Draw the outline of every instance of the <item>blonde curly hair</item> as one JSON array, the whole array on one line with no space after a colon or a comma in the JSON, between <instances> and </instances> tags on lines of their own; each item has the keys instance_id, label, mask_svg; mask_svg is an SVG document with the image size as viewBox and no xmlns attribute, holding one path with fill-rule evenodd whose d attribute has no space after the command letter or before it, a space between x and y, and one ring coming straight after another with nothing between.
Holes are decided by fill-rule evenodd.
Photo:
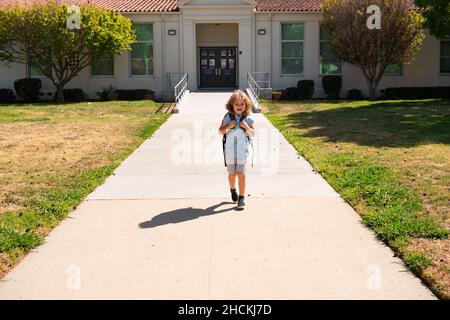
<instances>
[{"instance_id":1,"label":"blonde curly hair","mask_svg":"<svg viewBox=\"0 0 450 320\"><path fill-rule=\"evenodd\" d=\"M228 101L226 105L226 109L232 114L234 114L234 106L237 101L239 101L243 102L245 106L245 110L244 112L246 116L249 116L251 112L253 104L252 103L248 96L241 90L236 90L232 95Z\"/></svg>"}]
</instances>

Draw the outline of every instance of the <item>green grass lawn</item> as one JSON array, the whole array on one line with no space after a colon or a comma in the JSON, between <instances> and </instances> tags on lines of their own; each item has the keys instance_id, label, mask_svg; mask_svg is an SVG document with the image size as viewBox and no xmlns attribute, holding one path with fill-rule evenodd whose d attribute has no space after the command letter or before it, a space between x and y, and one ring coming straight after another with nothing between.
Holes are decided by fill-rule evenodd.
<instances>
[{"instance_id":1,"label":"green grass lawn","mask_svg":"<svg viewBox=\"0 0 450 320\"><path fill-rule=\"evenodd\" d=\"M362 216L362 221L384 241L390 245L412 270L422 277L440 297L450 298L450 242L448 238L450 226L450 100L421 100L417 101L387 101L329 102L307 101L283 102L263 101L263 110L269 119L314 167Z\"/></svg>"},{"instance_id":2,"label":"green grass lawn","mask_svg":"<svg viewBox=\"0 0 450 320\"><path fill-rule=\"evenodd\" d=\"M72 104L0 105L0 278L18 262L27 252L41 243L46 235L91 192L107 178L120 163L144 141L151 136L162 123L169 117L165 114L154 114L161 105L152 101L140 101L136 102L91 102Z\"/></svg>"}]
</instances>

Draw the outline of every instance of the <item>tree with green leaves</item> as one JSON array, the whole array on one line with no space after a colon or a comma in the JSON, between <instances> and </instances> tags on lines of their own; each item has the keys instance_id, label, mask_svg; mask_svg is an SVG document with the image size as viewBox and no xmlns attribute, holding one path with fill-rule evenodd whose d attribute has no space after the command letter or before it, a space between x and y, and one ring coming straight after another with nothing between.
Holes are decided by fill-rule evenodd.
<instances>
[{"instance_id":1,"label":"tree with green leaves","mask_svg":"<svg viewBox=\"0 0 450 320\"><path fill-rule=\"evenodd\" d=\"M348 63L355 65L361 69L368 84L370 99L376 98L379 84L387 67L394 64L407 64L412 62L416 53L420 50L425 36L423 29L424 18L417 12L411 9L407 0L394 1L390 0L324 0L322 6L323 16L323 24L330 36L330 40L333 50L340 59ZM372 11L375 4L379 10L379 15L375 16L378 10Z\"/></svg>"},{"instance_id":2,"label":"tree with green leaves","mask_svg":"<svg viewBox=\"0 0 450 320\"><path fill-rule=\"evenodd\" d=\"M429 29L431 34L439 38L450 38L450 0L415 0L415 5L422 9L422 13L426 20L425 26Z\"/></svg>"},{"instance_id":3,"label":"tree with green leaves","mask_svg":"<svg viewBox=\"0 0 450 320\"><path fill-rule=\"evenodd\" d=\"M64 102L63 88L81 71L91 64L93 57L110 56L130 49L130 45L135 41L135 35L130 20L118 13L91 5L75 8L78 12L71 11L75 7L71 7L66 4L59 4L53 0L36 3L30 6L13 5L0 10L0 60L24 64L31 63L38 68L46 77L50 79L56 88L58 102ZM73 14L78 15L79 27L70 28L71 21Z\"/></svg>"}]
</instances>

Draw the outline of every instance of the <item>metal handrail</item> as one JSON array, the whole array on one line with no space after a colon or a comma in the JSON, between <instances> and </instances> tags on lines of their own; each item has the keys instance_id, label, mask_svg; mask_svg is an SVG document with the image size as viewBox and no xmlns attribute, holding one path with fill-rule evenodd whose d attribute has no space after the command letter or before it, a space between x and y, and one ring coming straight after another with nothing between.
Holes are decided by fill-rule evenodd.
<instances>
[{"instance_id":1,"label":"metal handrail","mask_svg":"<svg viewBox=\"0 0 450 320\"><path fill-rule=\"evenodd\" d=\"M177 113L179 110L179 108L184 97L187 91L189 78L187 73L186 72L179 82L175 85L174 90L175 99L176 107L175 106Z\"/></svg>"},{"instance_id":2,"label":"metal handrail","mask_svg":"<svg viewBox=\"0 0 450 320\"><path fill-rule=\"evenodd\" d=\"M258 83L260 87L261 88L266 89L270 89L271 87L271 73L267 72L252 72L251 74L256 83Z\"/></svg>"},{"instance_id":3,"label":"metal handrail","mask_svg":"<svg viewBox=\"0 0 450 320\"><path fill-rule=\"evenodd\" d=\"M249 87L252 91L256 97L259 97L259 93L261 88L257 82L255 80L251 73L248 73L247 75L247 79Z\"/></svg>"},{"instance_id":4,"label":"metal handrail","mask_svg":"<svg viewBox=\"0 0 450 320\"><path fill-rule=\"evenodd\" d=\"M255 80L250 72L247 75L248 92L251 100L252 100L255 111L257 111L260 109L259 100L261 88L257 82Z\"/></svg>"}]
</instances>

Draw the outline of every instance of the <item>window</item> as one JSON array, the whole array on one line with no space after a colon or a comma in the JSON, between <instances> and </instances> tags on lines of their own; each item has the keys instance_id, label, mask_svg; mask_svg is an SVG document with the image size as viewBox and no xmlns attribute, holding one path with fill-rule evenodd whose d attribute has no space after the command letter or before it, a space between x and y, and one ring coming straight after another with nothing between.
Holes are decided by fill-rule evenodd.
<instances>
[{"instance_id":1,"label":"window","mask_svg":"<svg viewBox=\"0 0 450 320\"><path fill-rule=\"evenodd\" d=\"M304 37L304 24L283 23L282 26L282 74L291 75L296 75L303 74L304 68L304 47L303 43Z\"/></svg>"},{"instance_id":2,"label":"window","mask_svg":"<svg viewBox=\"0 0 450 320\"><path fill-rule=\"evenodd\" d=\"M440 73L446 73L444 74L450 73L450 40L441 40L440 45Z\"/></svg>"},{"instance_id":3,"label":"window","mask_svg":"<svg viewBox=\"0 0 450 320\"><path fill-rule=\"evenodd\" d=\"M92 61L91 68L91 72L92 76L113 76L114 74L114 56L102 56L100 57L94 57Z\"/></svg>"},{"instance_id":4,"label":"window","mask_svg":"<svg viewBox=\"0 0 450 320\"><path fill-rule=\"evenodd\" d=\"M391 64L386 67L385 72L384 74L387 75L399 75L399 76L403 75L403 65L401 64Z\"/></svg>"},{"instance_id":5,"label":"window","mask_svg":"<svg viewBox=\"0 0 450 320\"><path fill-rule=\"evenodd\" d=\"M131 75L153 75L153 26L150 24L134 24L133 27L136 33L136 42L131 45L132 49L131 54Z\"/></svg>"},{"instance_id":6,"label":"window","mask_svg":"<svg viewBox=\"0 0 450 320\"><path fill-rule=\"evenodd\" d=\"M329 35L325 28L322 25L320 28L320 73L323 75L337 75L341 74L341 62L334 52L331 45Z\"/></svg>"},{"instance_id":7,"label":"window","mask_svg":"<svg viewBox=\"0 0 450 320\"><path fill-rule=\"evenodd\" d=\"M46 77L36 64L34 63L30 60L28 60L28 67L27 69L28 77L32 78L33 77ZM51 68L51 64L47 66L47 71L50 72Z\"/></svg>"}]
</instances>

